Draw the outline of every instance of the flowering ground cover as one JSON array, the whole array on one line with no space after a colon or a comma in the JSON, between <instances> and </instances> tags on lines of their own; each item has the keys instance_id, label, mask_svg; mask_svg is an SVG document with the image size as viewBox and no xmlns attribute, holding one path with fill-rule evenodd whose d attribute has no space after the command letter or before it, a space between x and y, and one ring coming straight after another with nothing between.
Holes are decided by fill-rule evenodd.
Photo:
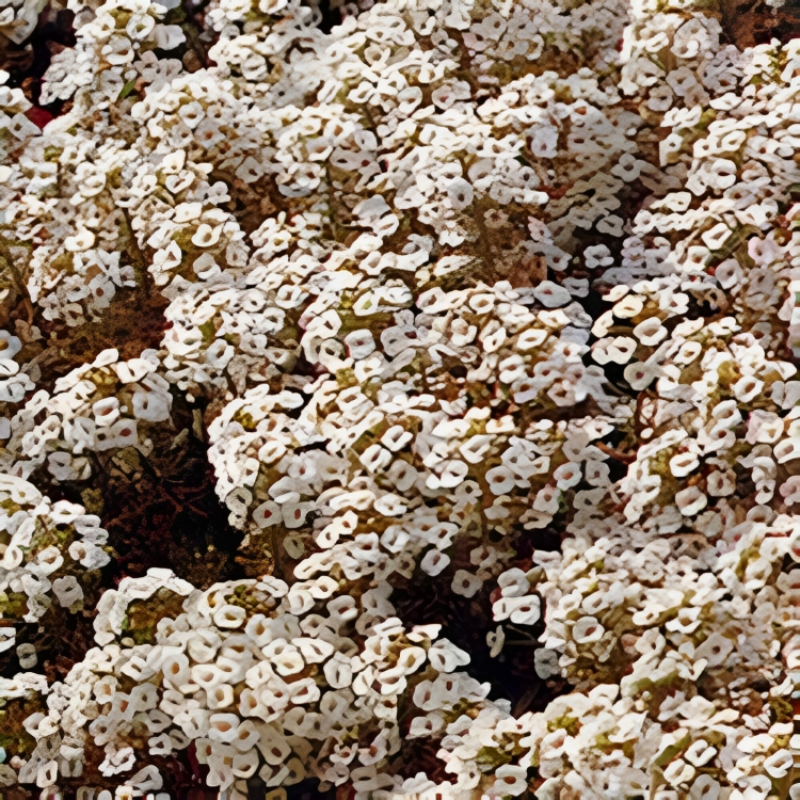
<instances>
[{"instance_id":1,"label":"flowering ground cover","mask_svg":"<svg viewBox=\"0 0 800 800\"><path fill-rule=\"evenodd\" d=\"M256 0L4 0L0 10L0 791L4 800L253 799L418 800L800 800L800 534L800 12L790 6L723 0L391 0L354 4Z\"/></svg>"}]
</instances>

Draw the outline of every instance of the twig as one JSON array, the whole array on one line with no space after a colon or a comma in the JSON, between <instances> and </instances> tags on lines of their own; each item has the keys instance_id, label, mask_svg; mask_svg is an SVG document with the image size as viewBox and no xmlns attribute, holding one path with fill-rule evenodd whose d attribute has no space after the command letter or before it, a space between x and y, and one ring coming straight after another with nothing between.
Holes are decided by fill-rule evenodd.
<instances>
[{"instance_id":1,"label":"twig","mask_svg":"<svg viewBox=\"0 0 800 800\"><path fill-rule=\"evenodd\" d=\"M143 290L145 297L149 297L149 286L147 280L147 273L144 256L140 248L133 229L129 213L127 208L121 206L121 210L125 219L131 254L138 280Z\"/></svg>"},{"instance_id":2,"label":"twig","mask_svg":"<svg viewBox=\"0 0 800 800\"><path fill-rule=\"evenodd\" d=\"M636 453L623 452L615 449L601 442L597 442L596 445L601 451L610 457L625 464L630 464L636 461L637 456Z\"/></svg>"},{"instance_id":3,"label":"twig","mask_svg":"<svg viewBox=\"0 0 800 800\"><path fill-rule=\"evenodd\" d=\"M12 276L13 281L18 292L22 297L25 308L28 315L28 324L32 325L34 317L34 311L28 290L23 283L19 272L15 264L6 239L0 236L0 256L5 262Z\"/></svg>"}]
</instances>

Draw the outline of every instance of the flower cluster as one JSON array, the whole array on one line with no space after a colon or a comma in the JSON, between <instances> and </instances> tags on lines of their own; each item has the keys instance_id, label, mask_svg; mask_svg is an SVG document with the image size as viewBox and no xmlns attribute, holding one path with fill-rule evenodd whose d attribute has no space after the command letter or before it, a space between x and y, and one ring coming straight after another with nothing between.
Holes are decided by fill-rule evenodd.
<instances>
[{"instance_id":1,"label":"flower cluster","mask_svg":"<svg viewBox=\"0 0 800 800\"><path fill-rule=\"evenodd\" d=\"M36 665L38 660L35 646L29 640L32 626L24 624L40 622L54 602L61 608L77 614L94 597L86 598L84 589L92 586L91 575L109 563L108 533L101 527L99 517L86 513L83 507L63 500L53 503L27 481L4 474L0 479L0 518L2 559L0 563L0 612L3 622L0 653L15 647L20 667L27 671Z\"/></svg>"},{"instance_id":2,"label":"flower cluster","mask_svg":"<svg viewBox=\"0 0 800 800\"><path fill-rule=\"evenodd\" d=\"M380 771L388 756L400 750L399 713L408 702L429 712L436 708L442 723L483 700L489 688L455 669L468 660L466 654L438 635L438 625L416 626L407 631L398 619L389 617L370 627L369 635L357 634L358 619L370 600L340 593L334 580L288 584L271 577L220 584L203 593L165 570L154 569L144 578L122 580L119 589L104 593L95 622L98 645L47 698L47 712L28 718L25 726L38 743L24 770L35 770L37 785L45 789L54 783L56 771L43 761L46 751L78 747L88 733L106 755L98 770L106 777L127 773L148 756L166 756L193 744L199 763L208 766L207 784L236 797L247 797L247 779L257 774L268 788L289 786L314 773L333 786L352 781L360 796L379 796L388 790L409 788ZM139 794L162 788L162 777L153 766L145 766L123 780ZM162 613L165 593L182 598L181 613L173 617ZM453 790L473 786L466 773ZM149 627L142 629L142 606L148 615Z\"/></svg>"},{"instance_id":3,"label":"flower cluster","mask_svg":"<svg viewBox=\"0 0 800 800\"><path fill-rule=\"evenodd\" d=\"M578 304L557 308L571 299L567 292L548 282L525 292L500 282L492 289L480 283L473 291L430 289L415 298L403 285L342 294L343 302L309 318L299 346L308 360L328 371L298 391L273 392L266 384L229 403L211 425L209 456L218 474L217 490L230 509L232 522L252 534L277 528L290 534L283 545L300 555L310 547L320 551L307 562L326 572L335 564L350 564L355 575L380 565L379 577L391 574L397 557L422 557L422 570L437 576L451 561L446 552L461 532L488 546L491 536L510 537L518 524L530 530L547 526L559 511L560 489L580 481L580 463L591 455L591 442L613 428L608 419L555 422L547 416L591 399L613 411L614 403L604 392L598 368L583 365L587 318ZM470 597L480 583L462 571L454 581L455 590ZM505 414L495 412L502 401Z\"/></svg>"},{"instance_id":4,"label":"flower cluster","mask_svg":"<svg viewBox=\"0 0 800 800\"><path fill-rule=\"evenodd\" d=\"M102 351L91 364L74 370L56 381L53 395L41 389L6 423L3 465L7 472L29 479L36 470L44 470L54 482L87 481L98 468L98 459L127 447L136 447L144 456L152 452L153 442L148 433L156 424L169 421L172 402L169 383L157 372L160 362L154 351L144 351L139 358L120 361L118 351L113 349Z\"/></svg>"}]
</instances>

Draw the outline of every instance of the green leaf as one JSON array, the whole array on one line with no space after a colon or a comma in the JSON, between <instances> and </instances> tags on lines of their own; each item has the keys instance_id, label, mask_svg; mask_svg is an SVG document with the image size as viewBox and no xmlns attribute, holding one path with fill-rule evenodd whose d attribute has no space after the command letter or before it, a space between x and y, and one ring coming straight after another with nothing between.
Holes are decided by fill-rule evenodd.
<instances>
[{"instance_id":1,"label":"green leaf","mask_svg":"<svg viewBox=\"0 0 800 800\"><path fill-rule=\"evenodd\" d=\"M136 79L132 79L125 84L120 92L116 102L120 102L130 95L134 90L136 82Z\"/></svg>"}]
</instances>

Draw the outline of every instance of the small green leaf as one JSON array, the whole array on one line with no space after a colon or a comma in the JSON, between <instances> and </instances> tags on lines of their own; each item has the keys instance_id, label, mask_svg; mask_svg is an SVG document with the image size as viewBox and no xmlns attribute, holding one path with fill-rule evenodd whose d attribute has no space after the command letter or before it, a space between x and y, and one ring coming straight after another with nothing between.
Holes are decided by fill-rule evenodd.
<instances>
[{"instance_id":1,"label":"small green leaf","mask_svg":"<svg viewBox=\"0 0 800 800\"><path fill-rule=\"evenodd\" d=\"M134 91L136 80L132 79L127 82L123 87L118 96L117 103L123 100L127 97Z\"/></svg>"}]
</instances>

